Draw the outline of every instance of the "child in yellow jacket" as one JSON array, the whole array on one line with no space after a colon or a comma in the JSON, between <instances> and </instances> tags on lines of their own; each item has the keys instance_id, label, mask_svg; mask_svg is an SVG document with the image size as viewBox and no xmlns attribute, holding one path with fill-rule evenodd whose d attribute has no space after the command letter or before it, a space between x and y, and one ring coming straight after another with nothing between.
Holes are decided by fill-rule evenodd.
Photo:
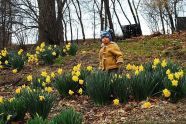
<instances>
[{"instance_id":1,"label":"child in yellow jacket","mask_svg":"<svg viewBox=\"0 0 186 124\"><path fill-rule=\"evenodd\" d=\"M101 32L101 38L102 42L100 51L99 52L99 62L100 60L99 68L102 70L108 71L109 73L112 72L118 73L120 65L123 63L123 56L121 51L118 45L114 42L112 42L112 38L111 35L109 31L105 31Z\"/></svg>"}]
</instances>

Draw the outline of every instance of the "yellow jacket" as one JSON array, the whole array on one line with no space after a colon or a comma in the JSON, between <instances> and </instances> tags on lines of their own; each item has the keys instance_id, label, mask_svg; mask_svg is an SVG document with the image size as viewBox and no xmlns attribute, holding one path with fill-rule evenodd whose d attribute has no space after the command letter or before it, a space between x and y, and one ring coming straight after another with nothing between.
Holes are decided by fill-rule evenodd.
<instances>
[{"instance_id":1,"label":"yellow jacket","mask_svg":"<svg viewBox=\"0 0 186 124\"><path fill-rule=\"evenodd\" d=\"M102 44L101 47L99 54L99 61L100 59L99 69L106 70L117 68L118 68L118 63L123 63L123 56L121 51L119 47L116 43L112 42L111 42L107 45Z\"/></svg>"}]
</instances>

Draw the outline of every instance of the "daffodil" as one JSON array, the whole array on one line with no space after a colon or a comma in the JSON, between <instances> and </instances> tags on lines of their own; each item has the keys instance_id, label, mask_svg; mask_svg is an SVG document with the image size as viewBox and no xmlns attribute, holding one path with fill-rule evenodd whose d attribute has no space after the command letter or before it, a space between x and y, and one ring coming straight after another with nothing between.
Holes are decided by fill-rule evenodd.
<instances>
[{"instance_id":1,"label":"daffodil","mask_svg":"<svg viewBox=\"0 0 186 124\"><path fill-rule=\"evenodd\" d=\"M45 87L46 85L46 83L44 82L42 82L42 86Z\"/></svg>"},{"instance_id":2,"label":"daffodil","mask_svg":"<svg viewBox=\"0 0 186 124\"><path fill-rule=\"evenodd\" d=\"M174 74L176 79L179 79L180 77L179 73L177 72Z\"/></svg>"},{"instance_id":3,"label":"daffodil","mask_svg":"<svg viewBox=\"0 0 186 124\"><path fill-rule=\"evenodd\" d=\"M166 67L167 65L167 63L165 59L164 59L161 64L162 67Z\"/></svg>"},{"instance_id":4,"label":"daffodil","mask_svg":"<svg viewBox=\"0 0 186 124\"><path fill-rule=\"evenodd\" d=\"M73 69L73 71L78 71L78 67L76 66L74 66Z\"/></svg>"},{"instance_id":5,"label":"daffodil","mask_svg":"<svg viewBox=\"0 0 186 124\"><path fill-rule=\"evenodd\" d=\"M62 73L62 69L60 67L57 72L60 76Z\"/></svg>"},{"instance_id":6,"label":"daffodil","mask_svg":"<svg viewBox=\"0 0 186 124\"><path fill-rule=\"evenodd\" d=\"M52 55L55 56L56 56L56 52L52 52Z\"/></svg>"},{"instance_id":7,"label":"daffodil","mask_svg":"<svg viewBox=\"0 0 186 124\"><path fill-rule=\"evenodd\" d=\"M93 69L93 67L91 66L87 66L87 70L90 71L94 70Z\"/></svg>"},{"instance_id":8,"label":"daffodil","mask_svg":"<svg viewBox=\"0 0 186 124\"><path fill-rule=\"evenodd\" d=\"M139 75L139 70L136 70L135 73L135 75Z\"/></svg>"},{"instance_id":9,"label":"daffodil","mask_svg":"<svg viewBox=\"0 0 186 124\"><path fill-rule=\"evenodd\" d=\"M78 91L79 94L82 95L83 91L81 87Z\"/></svg>"},{"instance_id":10,"label":"daffodil","mask_svg":"<svg viewBox=\"0 0 186 124\"><path fill-rule=\"evenodd\" d=\"M45 99L45 97L43 96L39 96L39 101L44 101Z\"/></svg>"},{"instance_id":11,"label":"daffodil","mask_svg":"<svg viewBox=\"0 0 186 124\"><path fill-rule=\"evenodd\" d=\"M114 99L113 102L114 105L119 105L119 99Z\"/></svg>"},{"instance_id":12,"label":"daffodil","mask_svg":"<svg viewBox=\"0 0 186 124\"><path fill-rule=\"evenodd\" d=\"M52 79L53 78L55 78L55 73L53 71L51 74Z\"/></svg>"},{"instance_id":13,"label":"daffodil","mask_svg":"<svg viewBox=\"0 0 186 124\"><path fill-rule=\"evenodd\" d=\"M142 64L141 66L140 64L139 69L140 72L144 70L144 68Z\"/></svg>"},{"instance_id":14,"label":"daffodil","mask_svg":"<svg viewBox=\"0 0 186 124\"><path fill-rule=\"evenodd\" d=\"M42 71L41 74L41 76L46 77L48 76L46 75L48 75L46 71Z\"/></svg>"},{"instance_id":15,"label":"daffodil","mask_svg":"<svg viewBox=\"0 0 186 124\"><path fill-rule=\"evenodd\" d=\"M1 64L0 67L0 69L3 69L4 68Z\"/></svg>"},{"instance_id":16,"label":"daffodil","mask_svg":"<svg viewBox=\"0 0 186 124\"><path fill-rule=\"evenodd\" d=\"M50 83L51 81L51 80L50 76L47 76L46 79L46 83Z\"/></svg>"},{"instance_id":17,"label":"daffodil","mask_svg":"<svg viewBox=\"0 0 186 124\"><path fill-rule=\"evenodd\" d=\"M5 62L5 63L7 66L9 62L8 61L7 59Z\"/></svg>"},{"instance_id":18,"label":"daffodil","mask_svg":"<svg viewBox=\"0 0 186 124\"><path fill-rule=\"evenodd\" d=\"M82 85L83 85L84 81L85 80L79 80L79 84Z\"/></svg>"},{"instance_id":19,"label":"daffodil","mask_svg":"<svg viewBox=\"0 0 186 124\"><path fill-rule=\"evenodd\" d=\"M157 58L155 58L153 64L156 65L160 63L160 60Z\"/></svg>"},{"instance_id":20,"label":"daffodil","mask_svg":"<svg viewBox=\"0 0 186 124\"><path fill-rule=\"evenodd\" d=\"M176 80L172 80L172 86L176 86L177 88L178 84L178 81Z\"/></svg>"},{"instance_id":21,"label":"daffodil","mask_svg":"<svg viewBox=\"0 0 186 124\"><path fill-rule=\"evenodd\" d=\"M127 70L131 70L132 68L133 67L129 64L127 64L126 68Z\"/></svg>"},{"instance_id":22,"label":"daffodil","mask_svg":"<svg viewBox=\"0 0 186 124\"><path fill-rule=\"evenodd\" d=\"M32 79L32 75L28 75L30 76L27 76L27 81L32 81L33 77Z\"/></svg>"},{"instance_id":23,"label":"daffodil","mask_svg":"<svg viewBox=\"0 0 186 124\"><path fill-rule=\"evenodd\" d=\"M23 49L21 49L18 51L18 55L21 55L23 51Z\"/></svg>"},{"instance_id":24,"label":"daffodil","mask_svg":"<svg viewBox=\"0 0 186 124\"><path fill-rule=\"evenodd\" d=\"M50 87L45 87L45 92L46 90L49 94L50 93L54 90Z\"/></svg>"},{"instance_id":25,"label":"daffodil","mask_svg":"<svg viewBox=\"0 0 186 124\"><path fill-rule=\"evenodd\" d=\"M9 100L10 104L13 100L15 100L14 96L13 98L10 98Z\"/></svg>"},{"instance_id":26,"label":"daffodil","mask_svg":"<svg viewBox=\"0 0 186 124\"><path fill-rule=\"evenodd\" d=\"M131 78L130 74L127 73L126 76L129 80Z\"/></svg>"},{"instance_id":27,"label":"daffodil","mask_svg":"<svg viewBox=\"0 0 186 124\"><path fill-rule=\"evenodd\" d=\"M20 94L21 90L20 86L19 88L17 88L15 92L17 93L15 94Z\"/></svg>"},{"instance_id":28,"label":"daffodil","mask_svg":"<svg viewBox=\"0 0 186 124\"><path fill-rule=\"evenodd\" d=\"M73 81L77 82L79 80L78 76L73 76L72 79Z\"/></svg>"},{"instance_id":29,"label":"daffodil","mask_svg":"<svg viewBox=\"0 0 186 124\"><path fill-rule=\"evenodd\" d=\"M45 42L42 42L40 46L42 48L46 47L45 46Z\"/></svg>"},{"instance_id":30,"label":"daffodil","mask_svg":"<svg viewBox=\"0 0 186 124\"><path fill-rule=\"evenodd\" d=\"M164 89L163 91L163 95L166 97L170 97L171 93L168 89Z\"/></svg>"},{"instance_id":31,"label":"daffodil","mask_svg":"<svg viewBox=\"0 0 186 124\"><path fill-rule=\"evenodd\" d=\"M169 68L166 72L166 73L168 76L171 72Z\"/></svg>"},{"instance_id":32,"label":"daffodil","mask_svg":"<svg viewBox=\"0 0 186 124\"><path fill-rule=\"evenodd\" d=\"M173 74L169 74L168 77L169 80L173 80L174 79L174 75Z\"/></svg>"},{"instance_id":33,"label":"daffodil","mask_svg":"<svg viewBox=\"0 0 186 124\"><path fill-rule=\"evenodd\" d=\"M70 89L68 93L70 94L68 95L73 95L75 93L71 90Z\"/></svg>"},{"instance_id":34,"label":"daffodil","mask_svg":"<svg viewBox=\"0 0 186 124\"><path fill-rule=\"evenodd\" d=\"M142 106L142 108L150 108L151 107L151 103L149 102L145 102Z\"/></svg>"},{"instance_id":35,"label":"daffodil","mask_svg":"<svg viewBox=\"0 0 186 124\"><path fill-rule=\"evenodd\" d=\"M0 103L4 103L2 102L4 101L2 96L0 96Z\"/></svg>"},{"instance_id":36,"label":"daffodil","mask_svg":"<svg viewBox=\"0 0 186 124\"><path fill-rule=\"evenodd\" d=\"M183 70L181 70L177 73L179 73L180 77L183 77L184 73Z\"/></svg>"},{"instance_id":37,"label":"daffodil","mask_svg":"<svg viewBox=\"0 0 186 124\"><path fill-rule=\"evenodd\" d=\"M12 73L16 74L14 73L17 73L17 69L13 69L12 72Z\"/></svg>"},{"instance_id":38,"label":"daffodil","mask_svg":"<svg viewBox=\"0 0 186 124\"><path fill-rule=\"evenodd\" d=\"M74 74L79 77L81 73L79 72L81 71L78 71Z\"/></svg>"}]
</instances>

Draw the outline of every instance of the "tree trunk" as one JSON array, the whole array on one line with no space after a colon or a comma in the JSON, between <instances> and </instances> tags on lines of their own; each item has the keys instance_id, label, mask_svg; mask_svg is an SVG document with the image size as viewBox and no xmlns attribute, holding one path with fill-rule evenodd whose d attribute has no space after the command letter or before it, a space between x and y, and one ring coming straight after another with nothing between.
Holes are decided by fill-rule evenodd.
<instances>
[{"instance_id":1,"label":"tree trunk","mask_svg":"<svg viewBox=\"0 0 186 124\"><path fill-rule=\"evenodd\" d=\"M125 32L124 34L124 31L122 30L122 26L118 16L115 8L115 4L115 0L114 1L112 0L111 0L113 4L113 9L115 14L120 27L124 37Z\"/></svg>"},{"instance_id":2,"label":"tree trunk","mask_svg":"<svg viewBox=\"0 0 186 124\"><path fill-rule=\"evenodd\" d=\"M137 20L134 13L130 0L128 0L128 5L129 3L130 10L134 19L135 24L137 24Z\"/></svg>"},{"instance_id":3,"label":"tree trunk","mask_svg":"<svg viewBox=\"0 0 186 124\"><path fill-rule=\"evenodd\" d=\"M84 28L82 20L82 16L81 11L79 0L76 0L78 7L78 8L77 10L76 4L75 6L74 0L72 0L72 2L75 8L77 16L81 26L82 35L83 37L83 41L85 41L85 35ZM78 10L79 9L79 13L78 15Z\"/></svg>"},{"instance_id":4,"label":"tree trunk","mask_svg":"<svg viewBox=\"0 0 186 124\"><path fill-rule=\"evenodd\" d=\"M169 19L171 26L172 33L174 33L175 29L173 18L171 13L170 10L168 3L166 1L165 6L165 8L168 14Z\"/></svg>"},{"instance_id":5,"label":"tree trunk","mask_svg":"<svg viewBox=\"0 0 186 124\"><path fill-rule=\"evenodd\" d=\"M73 37L72 24L71 13L70 8L68 3L67 6L68 10L69 14L68 12L70 26L71 38L71 43L73 41Z\"/></svg>"},{"instance_id":6,"label":"tree trunk","mask_svg":"<svg viewBox=\"0 0 186 124\"><path fill-rule=\"evenodd\" d=\"M162 5L160 1L159 5L158 9L159 8L161 23L162 23L163 34L165 34L165 28L164 23L163 16L162 12L163 14L162 8L163 10Z\"/></svg>"},{"instance_id":7,"label":"tree trunk","mask_svg":"<svg viewBox=\"0 0 186 124\"><path fill-rule=\"evenodd\" d=\"M55 44L59 45L64 42L62 19L62 11L63 5L61 0L57 0L58 8L58 17L56 18L55 4L55 0L38 0L39 14L39 38L38 42L45 42L49 44Z\"/></svg>"},{"instance_id":8,"label":"tree trunk","mask_svg":"<svg viewBox=\"0 0 186 124\"><path fill-rule=\"evenodd\" d=\"M113 27L112 19L109 6L109 0L104 0L105 4L105 11L107 12L106 15L107 13L109 24L111 30L112 28L113 32L111 33L113 41L115 38L114 25Z\"/></svg>"}]
</instances>

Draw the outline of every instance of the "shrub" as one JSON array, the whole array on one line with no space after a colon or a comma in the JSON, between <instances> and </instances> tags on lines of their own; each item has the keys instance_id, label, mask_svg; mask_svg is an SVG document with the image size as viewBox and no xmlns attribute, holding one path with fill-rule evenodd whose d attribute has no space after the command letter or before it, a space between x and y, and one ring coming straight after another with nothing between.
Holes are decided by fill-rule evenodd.
<instances>
[{"instance_id":1,"label":"shrub","mask_svg":"<svg viewBox=\"0 0 186 124\"><path fill-rule=\"evenodd\" d=\"M112 89L113 97L115 98L119 98L120 101L126 103L128 101L130 93L130 82L129 80L131 79L129 79L125 76L120 77L120 75L116 75L116 77L115 75L112 83Z\"/></svg>"},{"instance_id":2,"label":"shrub","mask_svg":"<svg viewBox=\"0 0 186 124\"><path fill-rule=\"evenodd\" d=\"M76 111L71 108L66 108L64 109L63 109L61 113L53 118L50 124L82 124L82 115L81 114L76 112Z\"/></svg>"},{"instance_id":3,"label":"shrub","mask_svg":"<svg viewBox=\"0 0 186 124\"><path fill-rule=\"evenodd\" d=\"M186 92L185 89L186 91L186 81L183 70L180 70L180 71L173 73L170 71L170 74L166 74L168 75L164 78L163 83L166 89L168 89L171 93L170 98L172 102L175 102L180 99L184 97Z\"/></svg>"},{"instance_id":4,"label":"shrub","mask_svg":"<svg viewBox=\"0 0 186 124\"><path fill-rule=\"evenodd\" d=\"M16 53L18 52L11 52L9 53L9 57L8 61L10 66L15 69L21 70L23 67L25 63L25 57L21 54Z\"/></svg>"},{"instance_id":5,"label":"shrub","mask_svg":"<svg viewBox=\"0 0 186 124\"><path fill-rule=\"evenodd\" d=\"M78 83L73 81L72 78L72 77L71 73L65 73L62 75L57 77L54 82L54 87L57 89L61 96L66 97L64 96L69 96L69 90L76 91L78 90L78 85L79 85Z\"/></svg>"},{"instance_id":6,"label":"shrub","mask_svg":"<svg viewBox=\"0 0 186 124\"><path fill-rule=\"evenodd\" d=\"M25 98L23 99L25 100L28 111L31 115L33 117L38 114L40 116L44 119L47 118L48 115L54 103L55 97L51 94L48 93L44 91L32 89L26 89L22 91L20 95Z\"/></svg>"},{"instance_id":7,"label":"shrub","mask_svg":"<svg viewBox=\"0 0 186 124\"><path fill-rule=\"evenodd\" d=\"M14 121L19 121L24 120L25 113L27 112L26 104L23 98L21 97L19 98L12 98L8 100L4 100L4 102L0 104L0 111L1 115L0 116L1 120L5 122Z\"/></svg>"},{"instance_id":8,"label":"shrub","mask_svg":"<svg viewBox=\"0 0 186 124\"><path fill-rule=\"evenodd\" d=\"M27 124L48 124L48 121L43 119L42 117L36 116L35 117L27 122Z\"/></svg>"},{"instance_id":9,"label":"shrub","mask_svg":"<svg viewBox=\"0 0 186 124\"><path fill-rule=\"evenodd\" d=\"M142 101L140 100L144 100L148 97L152 95L155 89L159 82L154 81L153 78L154 77L153 73L147 72L143 71L145 72L140 72L139 75L135 75L132 79L131 77L130 81L132 92L133 97L134 95L135 100Z\"/></svg>"},{"instance_id":10,"label":"shrub","mask_svg":"<svg viewBox=\"0 0 186 124\"><path fill-rule=\"evenodd\" d=\"M75 56L78 49L78 45L75 43L73 43L70 47L70 48L68 52L69 55Z\"/></svg>"},{"instance_id":11,"label":"shrub","mask_svg":"<svg viewBox=\"0 0 186 124\"><path fill-rule=\"evenodd\" d=\"M86 78L87 85L86 83L87 92L91 99L97 104L101 104L101 105L106 103L110 100L111 92L111 77L107 72L97 71L96 71Z\"/></svg>"}]
</instances>

